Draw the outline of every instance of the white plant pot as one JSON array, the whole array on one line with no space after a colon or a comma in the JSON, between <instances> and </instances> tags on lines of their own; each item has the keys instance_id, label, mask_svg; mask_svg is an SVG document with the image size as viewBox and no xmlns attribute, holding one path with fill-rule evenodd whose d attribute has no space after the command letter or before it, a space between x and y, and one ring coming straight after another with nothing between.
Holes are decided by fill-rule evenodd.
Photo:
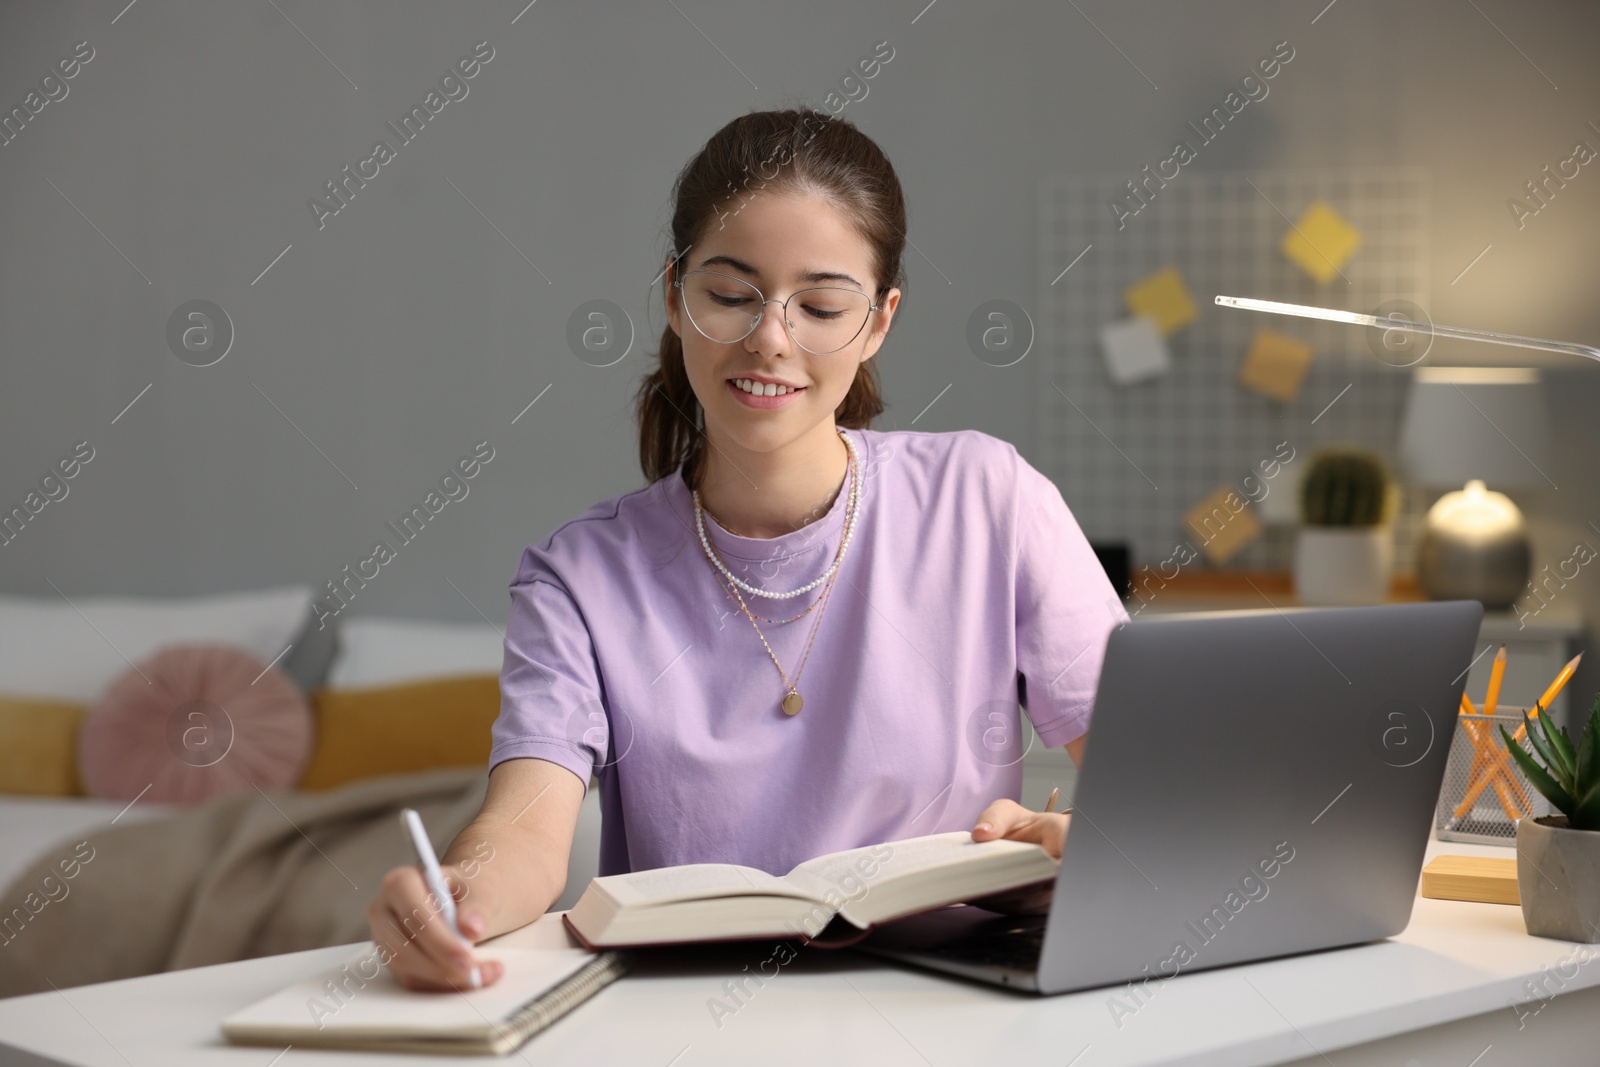
<instances>
[{"instance_id":1,"label":"white plant pot","mask_svg":"<svg viewBox=\"0 0 1600 1067\"><path fill-rule=\"evenodd\" d=\"M1304 526L1299 529L1294 554L1293 577L1296 597L1304 605L1335 606L1377 604L1387 600L1392 560L1392 531L1388 525L1365 527L1330 527Z\"/></svg>"},{"instance_id":2,"label":"white plant pot","mask_svg":"<svg viewBox=\"0 0 1600 1067\"><path fill-rule=\"evenodd\" d=\"M1600 831L1570 829L1565 816L1558 814L1535 819L1526 817L1517 822L1517 864L1520 904L1529 935L1590 944L1600 943Z\"/></svg>"}]
</instances>

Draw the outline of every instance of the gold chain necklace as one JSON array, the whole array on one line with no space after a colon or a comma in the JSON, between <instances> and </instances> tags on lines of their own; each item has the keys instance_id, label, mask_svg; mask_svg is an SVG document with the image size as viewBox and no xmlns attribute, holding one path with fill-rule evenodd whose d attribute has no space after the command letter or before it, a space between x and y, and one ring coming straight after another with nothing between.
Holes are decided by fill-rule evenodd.
<instances>
[{"instance_id":1,"label":"gold chain necklace","mask_svg":"<svg viewBox=\"0 0 1600 1067\"><path fill-rule=\"evenodd\" d=\"M802 710L803 700L797 690L797 685L813 644L838 572L837 566L829 577L819 598L803 615L820 606L818 613L792 683L760 629L755 617L736 587L723 583L724 588L730 589L737 600L743 613L749 618L759 638L782 677L786 691L780 703L781 710L791 718ZM852 450L848 471L851 482L851 494L847 502L848 511L845 517L846 529L850 528L859 503L857 494L859 478L859 472ZM708 561L716 573L719 569L709 544L704 543ZM839 552L843 552L844 544L842 540Z\"/></svg>"},{"instance_id":2,"label":"gold chain necklace","mask_svg":"<svg viewBox=\"0 0 1600 1067\"><path fill-rule=\"evenodd\" d=\"M836 571L829 579L819 600L823 610L819 611L804 652L797 667L797 671L793 683L788 677L745 603L742 596L738 594L741 608L750 620L764 646L778 669L787 690L780 703L782 711L791 718L802 710L803 701L796 688L821 622L825 606L837 577Z\"/></svg>"},{"instance_id":3,"label":"gold chain necklace","mask_svg":"<svg viewBox=\"0 0 1600 1067\"><path fill-rule=\"evenodd\" d=\"M817 607L821 600L820 592L816 599L803 611L795 616L785 619L772 619L762 616L756 616L759 620L775 625L785 625L799 620L807 615ZM736 589L718 575L716 575L719 584L724 589L727 600L736 600Z\"/></svg>"}]
</instances>

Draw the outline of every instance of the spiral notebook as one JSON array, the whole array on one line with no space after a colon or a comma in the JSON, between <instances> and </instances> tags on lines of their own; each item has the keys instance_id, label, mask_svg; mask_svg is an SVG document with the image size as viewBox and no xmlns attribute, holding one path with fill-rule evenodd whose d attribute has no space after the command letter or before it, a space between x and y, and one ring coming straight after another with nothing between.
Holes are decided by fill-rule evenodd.
<instances>
[{"instance_id":1,"label":"spiral notebook","mask_svg":"<svg viewBox=\"0 0 1600 1067\"><path fill-rule=\"evenodd\" d=\"M222 1019L221 1033L233 1044L335 1048L339 1049L497 1055L512 1051L625 973L633 963L632 954L612 951L597 954L580 948L478 948L480 957L501 960L506 968L501 978L484 989L455 992L419 992L405 989L379 961L375 948L368 943L340 965L326 969Z\"/></svg>"}]
</instances>

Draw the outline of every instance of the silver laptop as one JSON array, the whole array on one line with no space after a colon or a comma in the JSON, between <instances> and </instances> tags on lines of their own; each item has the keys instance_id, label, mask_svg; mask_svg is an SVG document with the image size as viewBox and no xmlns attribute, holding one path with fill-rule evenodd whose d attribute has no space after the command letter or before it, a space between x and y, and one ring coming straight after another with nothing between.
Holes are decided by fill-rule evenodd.
<instances>
[{"instance_id":1,"label":"silver laptop","mask_svg":"<svg viewBox=\"0 0 1600 1067\"><path fill-rule=\"evenodd\" d=\"M961 976L1047 994L1166 977L1208 968L1377 940L1400 933L1408 924L1457 713L1484 609L1474 600L1353 608L1270 610L1168 616L1128 623L1110 634L1050 915L1018 919L964 904L889 924L858 945L862 950Z\"/></svg>"}]
</instances>

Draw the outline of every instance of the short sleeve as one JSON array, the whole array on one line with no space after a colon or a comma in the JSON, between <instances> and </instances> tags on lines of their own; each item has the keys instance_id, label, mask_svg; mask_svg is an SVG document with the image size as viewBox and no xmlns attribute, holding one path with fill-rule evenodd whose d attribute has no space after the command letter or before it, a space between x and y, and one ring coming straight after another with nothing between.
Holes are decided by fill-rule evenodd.
<instances>
[{"instance_id":1,"label":"short sleeve","mask_svg":"<svg viewBox=\"0 0 1600 1067\"><path fill-rule=\"evenodd\" d=\"M1023 704L1038 734L1047 747L1059 747L1082 736L1088 729L1109 631L1129 620L1123 604L1056 485L1012 450L1017 470L1015 593L1017 659L1022 681Z\"/></svg>"},{"instance_id":2,"label":"short sleeve","mask_svg":"<svg viewBox=\"0 0 1600 1067\"><path fill-rule=\"evenodd\" d=\"M505 637L500 712L493 726L489 769L509 758L536 757L564 766L587 786L596 768L605 763L610 733L592 640L581 612L563 583L539 558L535 547L526 549L515 580L509 586L511 606Z\"/></svg>"}]
</instances>

